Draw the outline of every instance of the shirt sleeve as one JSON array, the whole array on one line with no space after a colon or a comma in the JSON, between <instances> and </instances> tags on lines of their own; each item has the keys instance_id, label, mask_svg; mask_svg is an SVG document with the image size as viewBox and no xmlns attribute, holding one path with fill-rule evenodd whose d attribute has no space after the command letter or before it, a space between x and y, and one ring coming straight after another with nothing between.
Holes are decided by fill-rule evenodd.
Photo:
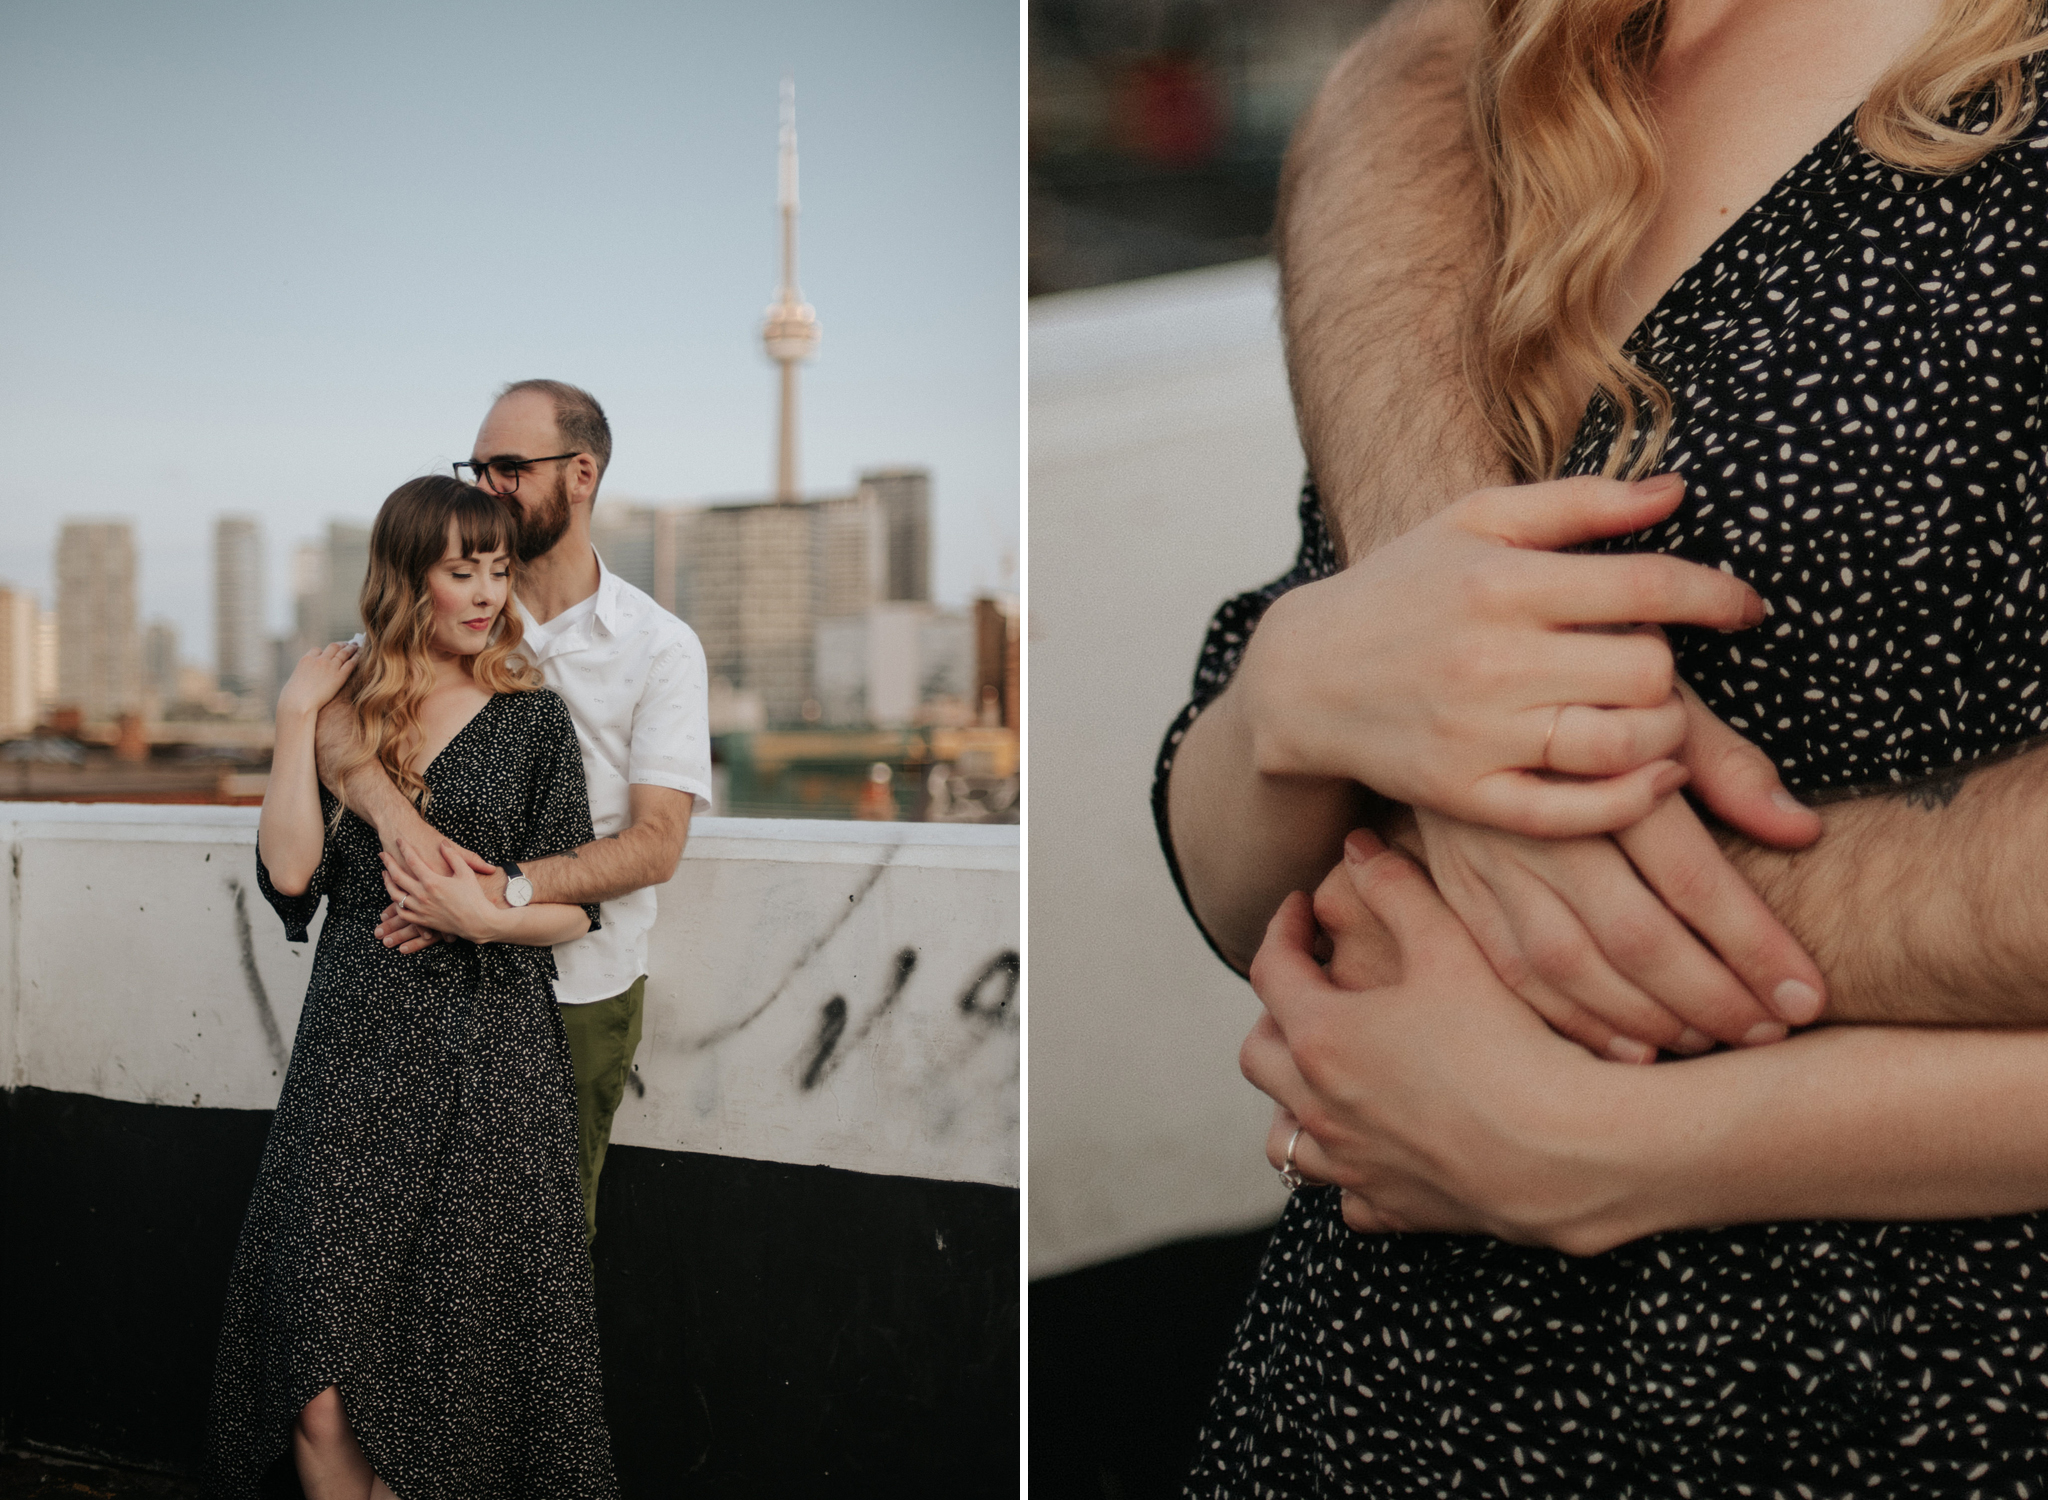
<instances>
[{"instance_id":1,"label":"shirt sleeve","mask_svg":"<svg viewBox=\"0 0 2048 1500\"><path fill-rule=\"evenodd\" d=\"M1229 962L1194 912L1172 841L1168 813L1168 789L1175 756L1194 720L1229 685L1262 614L1281 595L1302 584L1333 576L1340 567L1312 478L1304 484L1297 507L1302 539L1291 571L1266 586L1225 601L1210 622L1196 668L1191 699L1170 725L1157 759L1152 790L1152 807L1157 835L1167 866L1185 908L1218 958Z\"/></svg>"},{"instance_id":2,"label":"shirt sleeve","mask_svg":"<svg viewBox=\"0 0 2048 1500\"><path fill-rule=\"evenodd\" d=\"M324 834L321 857L304 892L298 895L284 895L274 885L260 852L260 840L256 852L256 871L260 891L283 921L288 942L298 944L308 941L308 927L329 887L329 868L333 850L332 826L339 802L323 785L319 793Z\"/></svg>"},{"instance_id":3,"label":"shirt sleeve","mask_svg":"<svg viewBox=\"0 0 2048 1500\"><path fill-rule=\"evenodd\" d=\"M693 795L697 814L708 811L712 803L711 761L708 719L708 676L704 652L695 634L686 631L683 637L662 648L651 667L634 710L628 754L628 783L666 787Z\"/></svg>"},{"instance_id":4,"label":"shirt sleeve","mask_svg":"<svg viewBox=\"0 0 2048 1500\"><path fill-rule=\"evenodd\" d=\"M527 814L516 861L522 864L559 855L593 841L594 837L583 758L569 710L561 698L550 690L535 692L535 721L527 793ZM600 908L595 902L582 905L593 933L601 929Z\"/></svg>"}]
</instances>

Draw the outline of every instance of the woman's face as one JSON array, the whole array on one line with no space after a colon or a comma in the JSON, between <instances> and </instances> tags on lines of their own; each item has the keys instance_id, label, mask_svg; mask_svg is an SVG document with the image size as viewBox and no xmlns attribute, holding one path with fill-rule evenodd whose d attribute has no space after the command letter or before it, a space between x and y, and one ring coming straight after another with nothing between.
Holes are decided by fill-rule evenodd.
<instances>
[{"instance_id":1,"label":"woman's face","mask_svg":"<svg viewBox=\"0 0 2048 1500\"><path fill-rule=\"evenodd\" d=\"M428 584L433 604L433 618L429 636L429 649L438 654L472 656L483 650L508 599L510 554L502 549L467 557L462 553L459 524L451 518L443 557L429 570Z\"/></svg>"}]
</instances>

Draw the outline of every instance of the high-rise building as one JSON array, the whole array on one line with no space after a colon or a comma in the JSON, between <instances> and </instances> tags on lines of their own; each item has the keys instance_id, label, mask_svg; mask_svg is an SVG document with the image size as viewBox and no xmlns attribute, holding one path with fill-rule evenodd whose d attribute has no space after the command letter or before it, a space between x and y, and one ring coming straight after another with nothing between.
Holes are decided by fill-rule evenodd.
<instances>
[{"instance_id":1,"label":"high-rise building","mask_svg":"<svg viewBox=\"0 0 2048 1500\"><path fill-rule=\"evenodd\" d=\"M734 689L757 694L770 725L800 724L812 699L813 606L812 525L814 506L773 503L714 505L688 516L687 545L679 543L677 612L693 627L705 648L709 675Z\"/></svg>"},{"instance_id":2,"label":"high-rise building","mask_svg":"<svg viewBox=\"0 0 2048 1500\"><path fill-rule=\"evenodd\" d=\"M325 547L324 610L325 631L321 644L347 640L363 629L359 602L368 571L370 526L336 521L329 524Z\"/></svg>"},{"instance_id":3,"label":"high-rise building","mask_svg":"<svg viewBox=\"0 0 2048 1500\"><path fill-rule=\"evenodd\" d=\"M293 551L294 630L285 654L293 664L306 651L353 637L361 630L360 595L368 570L370 528L358 524L336 521L330 523L324 540L299 544Z\"/></svg>"},{"instance_id":4,"label":"high-rise building","mask_svg":"<svg viewBox=\"0 0 2048 1500\"><path fill-rule=\"evenodd\" d=\"M37 722L36 660L41 610L35 596L22 590L0 585L0 738L16 737L32 730Z\"/></svg>"},{"instance_id":5,"label":"high-rise building","mask_svg":"<svg viewBox=\"0 0 2048 1500\"><path fill-rule=\"evenodd\" d=\"M666 610L677 612L676 591L678 524L687 514L676 507L657 507L622 501L600 501L592 516L592 541L608 569L625 581L644 591Z\"/></svg>"},{"instance_id":6,"label":"high-rise building","mask_svg":"<svg viewBox=\"0 0 2048 1500\"><path fill-rule=\"evenodd\" d=\"M142 630L142 669L145 690L158 714L181 700L179 641L177 628L173 623L160 619L149 622Z\"/></svg>"},{"instance_id":7,"label":"high-rise building","mask_svg":"<svg viewBox=\"0 0 2048 1500\"><path fill-rule=\"evenodd\" d=\"M215 655L216 674L220 691L255 704L267 699L271 667L270 650L265 628L266 601L263 538L260 523L251 517L221 516L215 525L214 593Z\"/></svg>"},{"instance_id":8,"label":"high-rise building","mask_svg":"<svg viewBox=\"0 0 2048 1500\"><path fill-rule=\"evenodd\" d=\"M58 706L78 709L85 723L108 723L142 708L143 689L140 645L136 619L136 556L131 525L125 521L66 521L61 528L57 551L58 605Z\"/></svg>"},{"instance_id":9,"label":"high-rise building","mask_svg":"<svg viewBox=\"0 0 2048 1500\"><path fill-rule=\"evenodd\" d=\"M889 601L928 601L930 597L930 472L918 466L864 471L860 476L860 489L872 493L880 510L887 574L879 598Z\"/></svg>"}]
</instances>

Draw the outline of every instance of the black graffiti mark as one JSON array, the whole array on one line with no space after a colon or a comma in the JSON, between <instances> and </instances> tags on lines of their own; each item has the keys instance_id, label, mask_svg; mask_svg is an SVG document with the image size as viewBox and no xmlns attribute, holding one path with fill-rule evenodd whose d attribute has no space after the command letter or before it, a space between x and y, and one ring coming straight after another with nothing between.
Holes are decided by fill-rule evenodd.
<instances>
[{"instance_id":1,"label":"black graffiti mark","mask_svg":"<svg viewBox=\"0 0 2048 1500\"><path fill-rule=\"evenodd\" d=\"M644 1098L647 1092L646 1085L640 1075L636 1065L629 1070L627 1081L636 1098Z\"/></svg>"},{"instance_id":2,"label":"black graffiti mark","mask_svg":"<svg viewBox=\"0 0 2048 1500\"><path fill-rule=\"evenodd\" d=\"M691 1039L680 1049L686 1053L700 1052L719 1045L755 1021L773 1005L814 956L828 943L859 908L889 867L900 846L891 846L872 870L857 891L850 895L848 909L840 913L828 928L816 935L797 957L768 996L743 1017Z\"/></svg>"},{"instance_id":3,"label":"black graffiti mark","mask_svg":"<svg viewBox=\"0 0 2048 1500\"><path fill-rule=\"evenodd\" d=\"M1021 963L1019 954L1013 950L1004 950L991 959L961 994L957 1005L962 1013L992 1027L1000 1026L1008 1017L1020 987ZM984 992L1000 974L1002 978L1000 997L989 1003L984 998Z\"/></svg>"},{"instance_id":4,"label":"black graffiti mark","mask_svg":"<svg viewBox=\"0 0 2048 1500\"><path fill-rule=\"evenodd\" d=\"M256 963L252 931L247 911L244 887L238 878L230 877L227 884L233 898L241 965L245 980L257 1008L271 1056L281 1070L288 1065L288 1054Z\"/></svg>"},{"instance_id":5,"label":"black graffiti mark","mask_svg":"<svg viewBox=\"0 0 2048 1500\"><path fill-rule=\"evenodd\" d=\"M842 996L834 996L826 1005L816 1054L804 1075L802 1086L808 1092L834 1070L845 1056L856 1049L896 1004L917 966L918 950L906 946L897 953L891 981L881 1001L861 1024L844 1051L837 1051L836 1046L844 1030L846 1004Z\"/></svg>"},{"instance_id":6,"label":"black graffiti mark","mask_svg":"<svg viewBox=\"0 0 2048 1500\"><path fill-rule=\"evenodd\" d=\"M813 1089L821 1079L846 1025L847 1003L843 996L833 995L822 1009L815 1054L801 1081L801 1087L807 1091Z\"/></svg>"}]
</instances>

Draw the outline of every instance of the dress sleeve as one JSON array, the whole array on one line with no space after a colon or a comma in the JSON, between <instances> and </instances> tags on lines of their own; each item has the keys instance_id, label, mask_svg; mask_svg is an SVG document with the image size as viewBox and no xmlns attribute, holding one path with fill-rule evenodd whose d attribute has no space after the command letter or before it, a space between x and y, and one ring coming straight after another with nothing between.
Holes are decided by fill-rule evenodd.
<instances>
[{"instance_id":1,"label":"dress sleeve","mask_svg":"<svg viewBox=\"0 0 2048 1500\"><path fill-rule=\"evenodd\" d=\"M530 696L535 700L532 753L529 763L528 814L518 844L518 862L525 863L563 854L595 839L589 807L587 782L580 745L566 703L550 690L538 690ZM583 905L593 933L602 927L597 903Z\"/></svg>"},{"instance_id":2,"label":"dress sleeve","mask_svg":"<svg viewBox=\"0 0 2048 1500\"><path fill-rule=\"evenodd\" d=\"M259 889L283 921L288 942L298 944L308 941L308 927L329 887L330 863L333 853L332 824L339 802L323 785L320 789L320 808L324 833L321 858L304 892L298 895L286 895L277 890L262 859L259 842L256 854L256 866Z\"/></svg>"},{"instance_id":3,"label":"dress sleeve","mask_svg":"<svg viewBox=\"0 0 2048 1500\"><path fill-rule=\"evenodd\" d=\"M1160 846L1182 903L1218 958L1229 962L1194 913L1172 841L1168 816L1168 784L1178 748L1196 718L1229 685L1257 623L1274 600L1295 587L1335 575L1340 567L1312 478L1305 483L1298 502L1301 539L1293 568L1280 578L1259 589L1225 601L1210 622L1196 668L1191 699L1170 725L1157 759L1152 792L1152 808Z\"/></svg>"}]
</instances>

